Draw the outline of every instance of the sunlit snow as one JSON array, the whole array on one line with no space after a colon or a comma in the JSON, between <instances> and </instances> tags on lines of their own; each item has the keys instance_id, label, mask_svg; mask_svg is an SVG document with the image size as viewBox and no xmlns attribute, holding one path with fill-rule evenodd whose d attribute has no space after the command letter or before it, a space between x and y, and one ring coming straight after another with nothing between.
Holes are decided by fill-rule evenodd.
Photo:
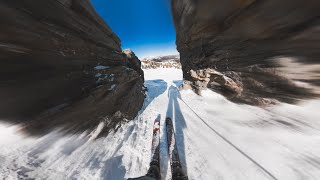
<instances>
[{"instance_id":1,"label":"sunlit snow","mask_svg":"<svg viewBox=\"0 0 320 180\"><path fill-rule=\"evenodd\" d=\"M64 135L58 132L52 132L40 138L32 137L25 137L19 130L19 126L0 125L0 177L6 179L26 179L30 178L43 179L95 179L118 180L144 175L147 171L151 155L152 128L154 119L161 115L161 169L162 179L170 179L171 172L169 166L164 123L166 115L172 117L174 125L179 153L184 167L190 179L199 180L255 180L272 179L271 174L275 179L286 180L318 180L320 176L320 101L310 101L297 105L282 104L263 109L251 106L234 104L218 94L211 91L205 91L202 96L198 96L190 90L178 91L176 87L182 83L182 71L177 69L153 69L144 71L148 93L143 107L136 119L125 124L116 132L112 132L109 136L95 140L105 122L101 122L95 131L74 135ZM244 153L249 157L244 156L239 150ZM268 173L263 171L263 167Z\"/></svg>"}]
</instances>

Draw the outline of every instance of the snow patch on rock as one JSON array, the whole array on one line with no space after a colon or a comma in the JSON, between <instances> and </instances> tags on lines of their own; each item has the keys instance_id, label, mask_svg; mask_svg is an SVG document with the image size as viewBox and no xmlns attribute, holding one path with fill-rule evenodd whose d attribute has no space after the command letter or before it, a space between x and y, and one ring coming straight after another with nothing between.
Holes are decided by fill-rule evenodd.
<instances>
[{"instance_id":1,"label":"snow patch on rock","mask_svg":"<svg viewBox=\"0 0 320 180\"><path fill-rule=\"evenodd\" d=\"M102 70L109 69L111 67L109 66L105 66L99 65L97 66L93 69L98 70Z\"/></svg>"}]
</instances>

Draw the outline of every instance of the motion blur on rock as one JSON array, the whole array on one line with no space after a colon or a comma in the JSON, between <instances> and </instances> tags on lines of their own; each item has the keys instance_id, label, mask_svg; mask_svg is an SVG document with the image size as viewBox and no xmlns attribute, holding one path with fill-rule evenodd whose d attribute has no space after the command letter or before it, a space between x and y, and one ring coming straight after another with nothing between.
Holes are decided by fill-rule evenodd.
<instances>
[{"instance_id":1,"label":"motion blur on rock","mask_svg":"<svg viewBox=\"0 0 320 180\"><path fill-rule=\"evenodd\" d=\"M264 105L281 101L289 103L295 103L302 99L311 99L319 96L320 76L320 50L320 1L316 0L246 0L242 1L238 0L171 0L172 12L177 35L177 46L180 53L184 79L184 85L191 87L200 94L202 89L208 88L222 93L232 101L257 105Z\"/></svg>"},{"instance_id":2,"label":"motion blur on rock","mask_svg":"<svg viewBox=\"0 0 320 180\"><path fill-rule=\"evenodd\" d=\"M127 67L128 65L128 67L133 69L138 72L140 76L144 79L144 73L142 69L141 68L141 62L135 54L131 49L125 49L124 51L123 49L123 53L125 53L127 57L128 61Z\"/></svg>"},{"instance_id":3,"label":"motion blur on rock","mask_svg":"<svg viewBox=\"0 0 320 180\"><path fill-rule=\"evenodd\" d=\"M33 134L41 134L57 128L73 133L93 130L99 123L103 123L104 127L101 132L108 133L110 129L116 128L124 120L134 118L142 106L144 98L143 74L137 57L124 54L120 47L120 40L103 20L95 11L88 0L2 0L0 4L0 22L1 26L0 33L0 100L0 119L12 123L22 123L26 132Z\"/></svg>"}]
</instances>

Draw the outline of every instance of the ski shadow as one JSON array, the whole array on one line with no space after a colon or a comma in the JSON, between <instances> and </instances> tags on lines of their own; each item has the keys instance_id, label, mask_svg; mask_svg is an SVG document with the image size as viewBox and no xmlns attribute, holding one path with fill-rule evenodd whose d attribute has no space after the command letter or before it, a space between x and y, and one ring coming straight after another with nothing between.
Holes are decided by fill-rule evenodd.
<instances>
[{"instance_id":1,"label":"ski shadow","mask_svg":"<svg viewBox=\"0 0 320 180\"><path fill-rule=\"evenodd\" d=\"M145 99L144 106L143 104L143 109L147 108L150 103L156 98L162 94L167 90L167 82L161 79L157 79L153 80L149 80L145 81L144 85L146 86L147 90L147 95Z\"/></svg>"},{"instance_id":2,"label":"ski shadow","mask_svg":"<svg viewBox=\"0 0 320 180\"><path fill-rule=\"evenodd\" d=\"M122 161L123 155L121 156L114 157L112 158L107 160L104 165L101 169L101 179L104 180L118 179L119 180L125 180L126 168L121 164L123 164Z\"/></svg>"},{"instance_id":3,"label":"ski shadow","mask_svg":"<svg viewBox=\"0 0 320 180\"><path fill-rule=\"evenodd\" d=\"M166 115L166 117L170 117L174 123L175 133L176 142L183 171L187 174L187 168L185 152L185 145L184 134L183 130L187 127L185 119L181 111L181 110L180 106L178 102L178 98L181 99L181 95L177 88L176 87L171 85L169 88L168 93L169 100L168 107ZM166 167L163 168L164 172L161 173L166 176L167 174L167 170L169 158L168 155L165 160L166 160ZM166 141L168 138L172 138L170 137L166 137ZM165 148L168 149L168 147Z\"/></svg>"}]
</instances>

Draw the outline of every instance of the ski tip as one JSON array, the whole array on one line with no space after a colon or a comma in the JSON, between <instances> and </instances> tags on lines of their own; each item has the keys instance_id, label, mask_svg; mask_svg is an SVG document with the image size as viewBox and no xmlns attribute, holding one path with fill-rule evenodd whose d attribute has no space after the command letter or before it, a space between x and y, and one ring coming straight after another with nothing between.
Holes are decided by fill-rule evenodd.
<instances>
[{"instance_id":1,"label":"ski tip","mask_svg":"<svg viewBox=\"0 0 320 180\"><path fill-rule=\"evenodd\" d=\"M155 120L155 122L160 122L161 117L160 114L159 114Z\"/></svg>"}]
</instances>

